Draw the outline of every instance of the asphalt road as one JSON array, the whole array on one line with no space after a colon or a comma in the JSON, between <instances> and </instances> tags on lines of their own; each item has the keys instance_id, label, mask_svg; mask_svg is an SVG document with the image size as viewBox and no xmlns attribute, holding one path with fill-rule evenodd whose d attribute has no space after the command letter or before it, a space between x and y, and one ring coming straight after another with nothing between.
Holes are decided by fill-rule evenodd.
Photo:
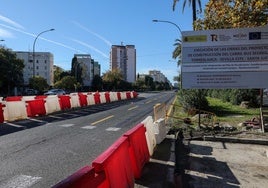
<instances>
[{"instance_id":1,"label":"asphalt road","mask_svg":"<svg viewBox=\"0 0 268 188\"><path fill-rule=\"evenodd\" d=\"M51 187L77 170L86 165L90 165L95 158L104 151L118 138L124 133L142 121L148 116L153 114L153 106L157 103L169 103L174 99L176 92L171 92L151 93L140 93L138 98L132 100L93 106L74 110L71 110L47 116L7 123L0 124L0 188L22 187L25 188L31 187L38 188Z\"/></svg>"}]
</instances>

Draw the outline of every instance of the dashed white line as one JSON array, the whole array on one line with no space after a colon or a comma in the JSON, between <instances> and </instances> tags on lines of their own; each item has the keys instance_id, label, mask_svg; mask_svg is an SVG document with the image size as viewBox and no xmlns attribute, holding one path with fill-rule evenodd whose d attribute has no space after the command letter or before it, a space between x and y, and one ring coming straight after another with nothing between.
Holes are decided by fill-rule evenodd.
<instances>
[{"instance_id":1,"label":"dashed white line","mask_svg":"<svg viewBox=\"0 0 268 188\"><path fill-rule=\"evenodd\" d=\"M70 127L75 125L73 124L62 124L58 126L65 127Z\"/></svg>"},{"instance_id":2,"label":"dashed white line","mask_svg":"<svg viewBox=\"0 0 268 188\"><path fill-rule=\"evenodd\" d=\"M25 126L18 125L11 123L5 123L8 125L19 128L21 128Z\"/></svg>"},{"instance_id":3,"label":"dashed white line","mask_svg":"<svg viewBox=\"0 0 268 188\"><path fill-rule=\"evenodd\" d=\"M63 118L58 116L52 115L48 115L49 117L59 119L63 119Z\"/></svg>"},{"instance_id":4,"label":"dashed white line","mask_svg":"<svg viewBox=\"0 0 268 188\"><path fill-rule=\"evenodd\" d=\"M114 127L110 127L105 130L107 131L117 131L121 129L121 128Z\"/></svg>"},{"instance_id":5,"label":"dashed white line","mask_svg":"<svg viewBox=\"0 0 268 188\"><path fill-rule=\"evenodd\" d=\"M80 127L83 129L92 129L96 128L96 126L88 125L89 126Z\"/></svg>"},{"instance_id":6,"label":"dashed white line","mask_svg":"<svg viewBox=\"0 0 268 188\"><path fill-rule=\"evenodd\" d=\"M20 175L13 177L5 182L2 183L1 182L0 187L9 188L28 188L35 184L36 182L40 181L41 177L35 177L27 175Z\"/></svg>"}]
</instances>

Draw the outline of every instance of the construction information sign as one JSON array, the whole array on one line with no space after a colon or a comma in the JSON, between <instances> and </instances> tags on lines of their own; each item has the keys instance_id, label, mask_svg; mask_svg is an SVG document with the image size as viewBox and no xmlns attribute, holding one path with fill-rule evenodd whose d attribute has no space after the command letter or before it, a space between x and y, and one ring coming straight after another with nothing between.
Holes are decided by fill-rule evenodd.
<instances>
[{"instance_id":1,"label":"construction information sign","mask_svg":"<svg viewBox=\"0 0 268 188\"><path fill-rule=\"evenodd\" d=\"M182 88L187 89L234 88L268 88L268 26L263 27L232 29L193 31L188 31L182 32L182 64L181 68L182 84Z\"/></svg>"}]
</instances>

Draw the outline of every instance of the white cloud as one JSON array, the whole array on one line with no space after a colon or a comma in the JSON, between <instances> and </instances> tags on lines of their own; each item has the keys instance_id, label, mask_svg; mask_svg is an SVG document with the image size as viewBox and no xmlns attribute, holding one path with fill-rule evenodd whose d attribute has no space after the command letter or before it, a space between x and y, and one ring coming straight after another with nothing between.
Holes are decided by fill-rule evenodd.
<instances>
[{"instance_id":1,"label":"white cloud","mask_svg":"<svg viewBox=\"0 0 268 188\"><path fill-rule=\"evenodd\" d=\"M93 50L101 55L106 58L108 58L110 57L103 52L99 50L93 46L90 45L85 43L85 42L80 41L75 39L72 39L73 41L84 46L89 48Z\"/></svg>"},{"instance_id":2,"label":"white cloud","mask_svg":"<svg viewBox=\"0 0 268 188\"><path fill-rule=\"evenodd\" d=\"M51 43L55 44L59 46L61 46L68 49L81 53L86 53L82 51L74 48L70 46L68 46L62 43L55 41L50 40L42 37L39 37L39 39L44 40ZM0 23L0 26L10 29L14 31L16 31L20 33L22 33L29 36L36 37L37 35L21 30L20 29L5 25Z\"/></svg>"},{"instance_id":3,"label":"white cloud","mask_svg":"<svg viewBox=\"0 0 268 188\"><path fill-rule=\"evenodd\" d=\"M90 30L84 26L79 23L75 21L73 21L74 24L86 31L94 35L98 38L102 40L104 42L110 47L112 46L112 43L102 36L97 33L94 32Z\"/></svg>"},{"instance_id":4,"label":"white cloud","mask_svg":"<svg viewBox=\"0 0 268 188\"><path fill-rule=\"evenodd\" d=\"M7 38L12 38L13 36L14 35L10 32L4 29L1 29L0 27L0 37Z\"/></svg>"},{"instance_id":5,"label":"white cloud","mask_svg":"<svg viewBox=\"0 0 268 188\"><path fill-rule=\"evenodd\" d=\"M20 29L24 29L24 27L23 26L8 18L1 15L0 16L0 21L2 21L10 25L12 25L12 26Z\"/></svg>"}]
</instances>

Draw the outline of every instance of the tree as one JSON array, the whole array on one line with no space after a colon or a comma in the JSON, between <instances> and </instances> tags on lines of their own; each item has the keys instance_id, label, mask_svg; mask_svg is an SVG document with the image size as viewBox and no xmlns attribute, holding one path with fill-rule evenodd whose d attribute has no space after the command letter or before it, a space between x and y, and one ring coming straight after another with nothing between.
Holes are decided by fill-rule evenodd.
<instances>
[{"instance_id":1,"label":"tree","mask_svg":"<svg viewBox=\"0 0 268 188\"><path fill-rule=\"evenodd\" d=\"M210 0L206 6L204 13L204 19L198 19L195 24L197 29L201 30L212 29L234 28L251 27L262 26L267 25L268 21L268 16L265 12L268 8L268 0L234 0L220 1Z\"/></svg>"},{"instance_id":2,"label":"tree","mask_svg":"<svg viewBox=\"0 0 268 188\"><path fill-rule=\"evenodd\" d=\"M38 76L34 76L36 77L30 78L29 83L29 87L36 90L40 93L45 90L48 89L49 85L47 83L46 79L43 79L45 78Z\"/></svg>"},{"instance_id":3,"label":"tree","mask_svg":"<svg viewBox=\"0 0 268 188\"><path fill-rule=\"evenodd\" d=\"M201 12L202 12L201 1L202 0L188 0L189 4L189 5L193 5L192 6L193 22L198 19L197 18L196 14L197 12L196 8L196 4L198 3L200 11ZM174 12L177 2L179 2L179 0L173 0L173 10ZM184 0L183 5L183 11L184 11L186 4L186 2L187 0Z\"/></svg>"},{"instance_id":4,"label":"tree","mask_svg":"<svg viewBox=\"0 0 268 188\"><path fill-rule=\"evenodd\" d=\"M77 57L74 57L72 60L71 72L71 76L74 76L77 82L83 83L82 74L82 70L83 70L81 65L82 64L78 62Z\"/></svg>"},{"instance_id":5,"label":"tree","mask_svg":"<svg viewBox=\"0 0 268 188\"><path fill-rule=\"evenodd\" d=\"M172 57L173 59L177 59L178 58L177 66L179 66L181 63L181 54L182 50L181 45L181 41L180 39L176 39L175 42L174 47L175 45L175 48L173 52L172 53Z\"/></svg>"},{"instance_id":6,"label":"tree","mask_svg":"<svg viewBox=\"0 0 268 188\"><path fill-rule=\"evenodd\" d=\"M103 74L103 81L104 81L106 86L107 86L109 90L113 89L114 90L119 89L120 82L123 80L123 76L120 70L119 69L115 69L111 71L107 71L107 72Z\"/></svg>"},{"instance_id":7,"label":"tree","mask_svg":"<svg viewBox=\"0 0 268 188\"><path fill-rule=\"evenodd\" d=\"M65 71L63 69L59 67L54 65L54 83L55 83L60 80L61 80L61 74Z\"/></svg>"},{"instance_id":8,"label":"tree","mask_svg":"<svg viewBox=\"0 0 268 188\"><path fill-rule=\"evenodd\" d=\"M0 48L0 90L3 95L6 94L10 95L11 94L11 90L15 88L13 87L19 86L23 84L23 72L24 64L22 60L18 59L17 60L16 54L9 50L4 48Z\"/></svg>"},{"instance_id":9,"label":"tree","mask_svg":"<svg viewBox=\"0 0 268 188\"><path fill-rule=\"evenodd\" d=\"M64 89L68 91L75 91L80 87L81 87L80 83L76 81L76 79L72 76L66 76L64 77L59 81L54 84L55 89L56 88L59 88Z\"/></svg>"},{"instance_id":10,"label":"tree","mask_svg":"<svg viewBox=\"0 0 268 188\"><path fill-rule=\"evenodd\" d=\"M103 87L103 82L102 78L98 75L95 75L93 78L92 83L92 90L95 91L101 91Z\"/></svg>"}]
</instances>

